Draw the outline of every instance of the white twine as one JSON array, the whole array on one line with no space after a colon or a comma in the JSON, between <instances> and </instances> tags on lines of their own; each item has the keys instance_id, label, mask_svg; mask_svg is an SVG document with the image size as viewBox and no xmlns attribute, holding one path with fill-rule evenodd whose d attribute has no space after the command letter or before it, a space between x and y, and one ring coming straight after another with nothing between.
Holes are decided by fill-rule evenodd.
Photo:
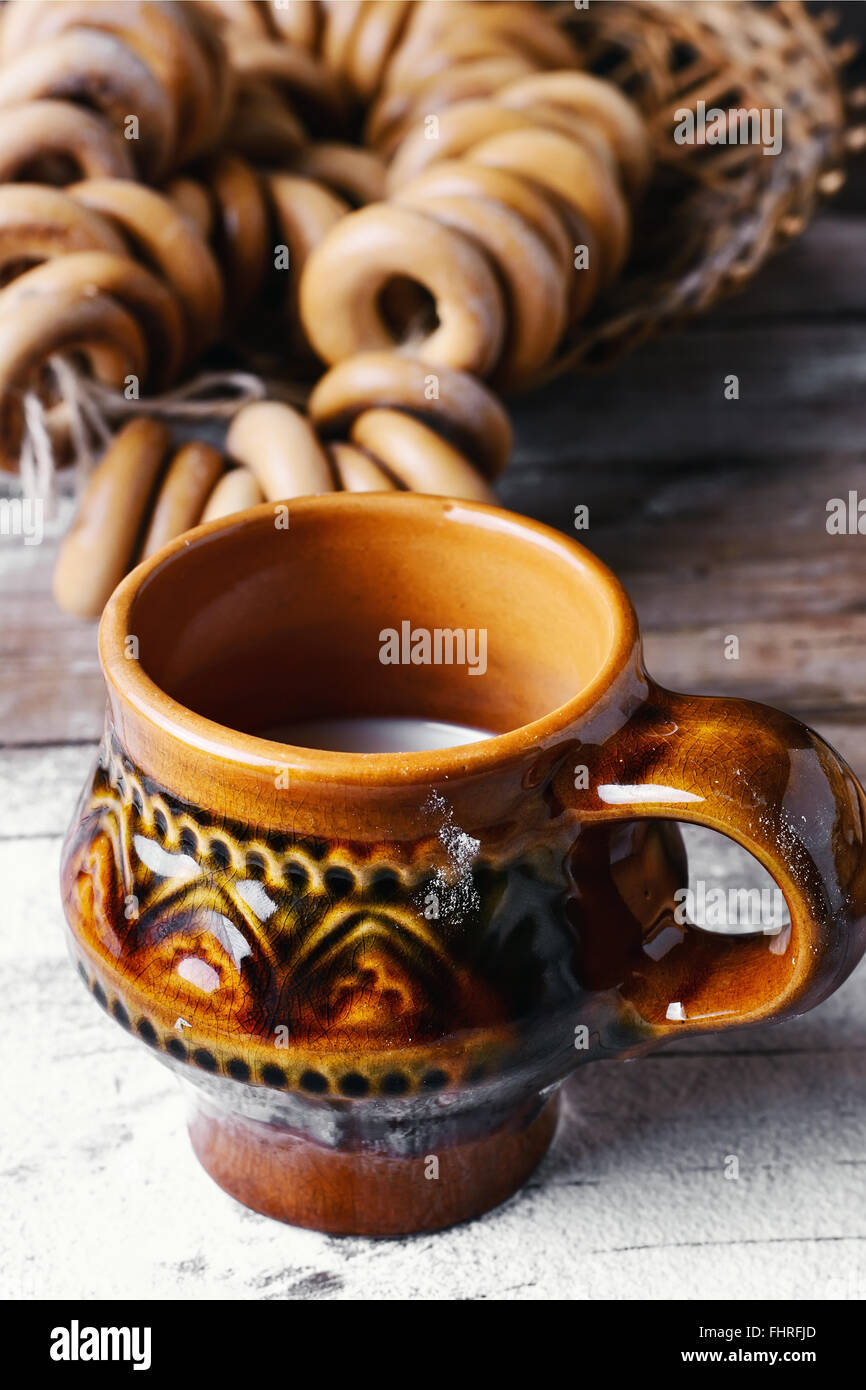
<instances>
[{"instance_id":1,"label":"white twine","mask_svg":"<svg viewBox=\"0 0 866 1390\"><path fill-rule=\"evenodd\" d=\"M47 512L55 513L59 472L54 438L63 433L70 441L75 468L69 470L75 495L80 495L83 485L113 435L112 422L128 416L150 415L179 422L212 420L219 423L230 419L245 405L273 394L288 396L295 388L271 392L261 376L244 371L216 371L202 373L179 387L159 395L133 400L85 375L63 357L52 357L46 364L54 378L56 402L47 406L33 390L22 394L23 427L18 476L23 497L41 501Z\"/></svg>"},{"instance_id":2,"label":"white twine","mask_svg":"<svg viewBox=\"0 0 866 1390\"><path fill-rule=\"evenodd\" d=\"M24 432L20 457L20 468L23 497L33 502L40 501L49 519L56 513L56 472L52 442L45 421L45 411L41 400L32 392L26 392L23 398Z\"/></svg>"},{"instance_id":3,"label":"white twine","mask_svg":"<svg viewBox=\"0 0 866 1390\"><path fill-rule=\"evenodd\" d=\"M83 392L110 417L131 414L147 414L179 419L230 418L243 406L269 394L264 381L255 374L237 371L203 373L171 391L139 399L131 399L88 378L79 378ZM221 392L233 393L229 395L212 394Z\"/></svg>"},{"instance_id":4,"label":"white twine","mask_svg":"<svg viewBox=\"0 0 866 1390\"><path fill-rule=\"evenodd\" d=\"M61 399L68 405L70 412L69 430L72 440L74 454L79 471L79 483L87 476L95 465L91 438L96 437L102 450L109 442L110 432L102 416L82 389L83 379L63 357L50 358Z\"/></svg>"}]
</instances>

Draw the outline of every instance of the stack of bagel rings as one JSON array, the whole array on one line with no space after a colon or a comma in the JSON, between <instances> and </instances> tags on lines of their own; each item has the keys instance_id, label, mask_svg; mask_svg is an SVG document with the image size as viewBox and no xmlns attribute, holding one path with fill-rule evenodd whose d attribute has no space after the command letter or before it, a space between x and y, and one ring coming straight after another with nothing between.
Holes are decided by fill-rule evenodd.
<instances>
[{"instance_id":1,"label":"stack of bagel rings","mask_svg":"<svg viewBox=\"0 0 866 1390\"><path fill-rule=\"evenodd\" d=\"M595 300L613 285L629 257L634 213L651 173L650 135L637 108L615 85L590 73L560 7L518 0L8 0L0 12L0 468L15 472L28 426L27 399L36 394L55 463L74 460L77 437L51 367L61 358L111 392L143 399L141 417L122 427L94 474L58 562L58 600L74 612L95 613L124 569L188 526L252 502L340 488L397 487L483 497L506 461L510 431L498 394L524 390L554 374ZM223 450L201 441L176 449L143 400L186 380L218 350L238 356L264 340L277 355L280 375L311 390L306 416L274 399L247 406L234 418ZM86 581L70 579L86 545L105 551Z\"/></svg>"},{"instance_id":2,"label":"stack of bagel rings","mask_svg":"<svg viewBox=\"0 0 866 1390\"><path fill-rule=\"evenodd\" d=\"M80 617L97 617L116 584L131 567L189 528L265 501L280 503L299 496L342 490L361 492L402 489L492 502L490 483L505 468L512 442L508 416L496 397L469 374L446 368L434 372L421 360L392 352L358 355L326 373L313 389L306 416L282 401L264 400L244 405L233 418L225 442L225 454L203 441L187 442L174 451L167 428L155 419L135 418L119 431L91 476L77 516L62 545L54 576L54 594L61 607Z\"/></svg>"}]
</instances>

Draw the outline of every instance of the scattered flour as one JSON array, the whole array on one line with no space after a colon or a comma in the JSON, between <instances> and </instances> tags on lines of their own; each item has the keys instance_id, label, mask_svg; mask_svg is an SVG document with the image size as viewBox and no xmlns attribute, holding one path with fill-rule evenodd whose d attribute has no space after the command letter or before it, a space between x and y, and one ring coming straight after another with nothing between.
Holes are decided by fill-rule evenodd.
<instances>
[{"instance_id":1,"label":"scattered flour","mask_svg":"<svg viewBox=\"0 0 866 1390\"><path fill-rule=\"evenodd\" d=\"M479 910L480 900L472 878L472 868L480 848L480 841L462 830L454 821L453 810L443 796L431 791L421 809L424 814L439 821L437 833L448 859L448 866L438 866L434 873L434 886L425 893L425 915L437 917L447 925L460 925L467 915Z\"/></svg>"}]
</instances>

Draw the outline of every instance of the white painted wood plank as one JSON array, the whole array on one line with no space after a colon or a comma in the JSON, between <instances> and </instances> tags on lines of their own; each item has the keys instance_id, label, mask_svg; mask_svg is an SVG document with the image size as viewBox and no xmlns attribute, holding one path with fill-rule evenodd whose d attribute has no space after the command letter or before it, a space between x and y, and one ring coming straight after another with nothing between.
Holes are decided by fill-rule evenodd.
<instances>
[{"instance_id":1,"label":"white painted wood plank","mask_svg":"<svg viewBox=\"0 0 866 1390\"><path fill-rule=\"evenodd\" d=\"M43 748L0 748L0 839L61 835L65 833L78 798L93 765L97 745L92 742L79 745L55 745Z\"/></svg>"},{"instance_id":2,"label":"white painted wood plank","mask_svg":"<svg viewBox=\"0 0 866 1390\"><path fill-rule=\"evenodd\" d=\"M301 1298L777 1298L866 1296L866 1114L862 1102L866 1077L866 971L857 972L836 996L812 1014L774 1029L698 1040L634 1063L599 1063L585 1068L566 1085L566 1111L554 1148L524 1192L483 1220L439 1235L398 1242L341 1240L282 1227L239 1208L200 1172L185 1137L181 1096L169 1074L92 1003L65 957L56 875L59 840L50 837L0 842L0 881L5 885L0 944L8 1004L0 1016L0 1036L17 1081L7 1092L0 1204L0 1269L6 1296L94 1297ZM739 1179L725 1179L725 1158L739 1158ZM705 870L725 863L707 855Z\"/></svg>"}]
</instances>

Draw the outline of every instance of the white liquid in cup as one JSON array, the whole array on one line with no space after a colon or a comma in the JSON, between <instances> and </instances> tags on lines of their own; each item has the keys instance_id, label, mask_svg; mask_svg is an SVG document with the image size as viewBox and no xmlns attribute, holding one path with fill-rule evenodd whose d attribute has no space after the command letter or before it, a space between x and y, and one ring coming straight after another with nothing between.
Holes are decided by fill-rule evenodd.
<instances>
[{"instance_id":1,"label":"white liquid in cup","mask_svg":"<svg viewBox=\"0 0 866 1390\"><path fill-rule=\"evenodd\" d=\"M485 740L494 736L491 732L463 725L411 717L350 717L311 719L283 724L262 731L260 736L278 742L322 750L369 753L402 753L449 748Z\"/></svg>"}]
</instances>

